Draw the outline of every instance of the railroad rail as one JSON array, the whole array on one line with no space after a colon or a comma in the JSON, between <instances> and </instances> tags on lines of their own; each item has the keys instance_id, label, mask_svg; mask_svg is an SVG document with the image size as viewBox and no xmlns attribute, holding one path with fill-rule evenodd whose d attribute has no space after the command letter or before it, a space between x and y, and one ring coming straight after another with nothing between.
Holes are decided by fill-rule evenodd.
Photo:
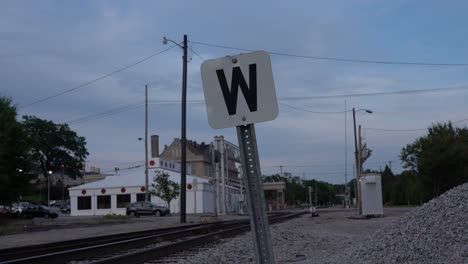
<instances>
[{"instance_id":1,"label":"railroad rail","mask_svg":"<svg viewBox=\"0 0 468 264\"><path fill-rule=\"evenodd\" d=\"M243 232L250 230L250 224L248 220L238 220L226 221L203 224L188 225L169 228L120 234L60 242L16 248L0 250L0 263L4 264L17 263L68 263L77 261L85 263L142 263L160 258L166 257L177 252L191 247L198 246L226 237L237 235ZM302 214L302 213L286 213L271 215L269 218L271 223L282 222Z\"/></svg>"}]
</instances>

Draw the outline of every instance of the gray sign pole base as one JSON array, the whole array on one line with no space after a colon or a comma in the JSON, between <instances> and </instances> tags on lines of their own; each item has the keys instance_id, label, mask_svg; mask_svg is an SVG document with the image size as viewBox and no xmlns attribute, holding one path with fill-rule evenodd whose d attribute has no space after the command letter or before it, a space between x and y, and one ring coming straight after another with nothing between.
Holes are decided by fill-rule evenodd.
<instances>
[{"instance_id":1,"label":"gray sign pole base","mask_svg":"<svg viewBox=\"0 0 468 264\"><path fill-rule=\"evenodd\" d=\"M266 210L266 206L265 202L264 193L262 186L261 172L257 147L254 124L249 124L242 126L237 126L237 130L243 174L246 180L247 198L247 205L249 210L250 220L255 247L256 257L257 263L267 264L271 264L275 263L272 247L270 232Z\"/></svg>"}]
</instances>

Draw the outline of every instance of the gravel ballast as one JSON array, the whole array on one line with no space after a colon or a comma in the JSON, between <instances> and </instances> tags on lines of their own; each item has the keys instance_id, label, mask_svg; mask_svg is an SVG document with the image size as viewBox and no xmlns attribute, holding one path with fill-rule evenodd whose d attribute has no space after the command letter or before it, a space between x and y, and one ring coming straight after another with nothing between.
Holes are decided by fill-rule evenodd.
<instances>
[{"instance_id":1,"label":"gravel ballast","mask_svg":"<svg viewBox=\"0 0 468 264\"><path fill-rule=\"evenodd\" d=\"M390 225L379 230L351 251L347 252L350 257L350 263L422 263L429 264L434 263L467 264L468 262L468 184L463 184L430 201L412 212L402 217Z\"/></svg>"},{"instance_id":2,"label":"gravel ballast","mask_svg":"<svg viewBox=\"0 0 468 264\"><path fill-rule=\"evenodd\" d=\"M437 263L464 264L468 263L468 183L455 188L432 200L420 207L412 210L408 209L385 208L385 217L359 220L347 218L357 213L348 211L322 213L320 217L314 219L308 215L280 224L271 226L275 259L277 263L324 263L335 264L339 263L362 264L395 263L428 264ZM200 252L181 262L186 263L255 263L251 232L234 238L223 240L212 248Z\"/></svg>"}]
</instances>

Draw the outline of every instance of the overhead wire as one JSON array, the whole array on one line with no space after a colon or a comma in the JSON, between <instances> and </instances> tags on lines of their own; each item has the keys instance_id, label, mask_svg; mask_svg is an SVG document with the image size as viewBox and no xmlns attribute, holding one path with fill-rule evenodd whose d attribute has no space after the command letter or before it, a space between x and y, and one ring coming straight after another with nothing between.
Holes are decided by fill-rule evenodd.
<instances>
[{"instance_id":1,"label":"overhead wire","mask_svg":"<svg viewBox=\"0 0 468 264\"><path fill-rule=\"evenodd\" d=\"M420 131L424 131L428 129L429 127L424 128L408 129L398 129L380 128L374 128L370 127L368 128L364 128L364 130L378 131L395 132L407 132ZM453 124L460 123L466 121L468 121L468 118L464 119L463 119L451 122Z\"/></svg>"},{"instance_id":2,"label":"overhead wire","mask_svg":"<svg viewBox=\"0 0 468 264\"><path fill-rule=\"evenodd\" d=\"M194 48L189 46L188 48L193 52L191 53L193 53L197 56L203 61L205 61L205 59L197 52L193 49Z\"/></svg>"},{"instance_id":3,"label":"overhead wire","mask_svg":"<svg viewBox=\"0 0 468 264\"><path fill-rule=\"evenodd\" d=\"M308 59L319 60L332 61L349 62L354 63L377 64L399 65L420 66L468 66L468 63L442 63L422 62L400 61L373 60L355 59L343 58L335 57L315 56L294 54L264 50L270 54L274 55ZM246 51L251 52L257 50L228 46L202 42L196 41L190 41L191 43L201 45L212 47L227 49L242 51Z\"/></svg>"},{"instance_id":4,"label":"overhead wire","mask_svg":"<svg viewBox=\"0 0 468 264\"><path fill-rule=\"evenodd\" d=\"M89 85L96 82L109 77L116 74L128 69L144 62L169 50L175 47L177 45L174 45L170 47L157 52L136 62L133 63L119 69L103 75L90 81L84 83L74 87L58 93L43 98L23 105L20 105L19 108L24 108L43 102L57 97L74 91L80 89Z\"/></svg>"},{"instance_id":5,"label":"overhead wire","mask_svg":"<svg viewBox=\"0 0 468 264\"><path fill-rule=\"evenodd\" d=\"M309 100L322 99L346 98L358 97L379 96L393 95L404 94L417 94L421 93L442 92L462 90L468 90L468 85L463 86L445 87L410 90L403 90L383 92L358 93L352 94L325 95L313 96L289 97L281 97L280 100L289 101Z\"/></svg>"},{"instance_id":6,"label":"overhead wire","mask_svg":"<svg viewBox=\"0 0 468 264\"><path fill-rule=\"evenodd\" d=\"M344 111L333 111L329 112L317 111L313 111L306 109L294 106L289 105L284 103L279 102L279 104L285 106L289 108L306 112L317 114L341 114L347 112L352 112L352 110Z\"/></svg>"}]
</instances>

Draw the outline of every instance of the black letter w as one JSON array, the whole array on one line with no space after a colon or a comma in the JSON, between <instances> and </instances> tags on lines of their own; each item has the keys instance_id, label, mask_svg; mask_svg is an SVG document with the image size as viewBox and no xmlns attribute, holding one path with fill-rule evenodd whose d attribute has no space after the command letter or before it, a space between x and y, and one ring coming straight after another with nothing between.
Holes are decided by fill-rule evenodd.
<instances>
[{"instance_id":1,"label":"black letter w","mask_svg":"<svg viewBox=\"0 0 468 264\"><path fill-rule=\"evenodd\" d=\"M249 78L250 90L241 71L240 67L234 67L233 69L231 85L231 91L229 89L225 75L224 71L221 69L216 71L217 75L223 94L224 99L226 104L229 115L235 115L236 113L237 104L238 86L240 87L247 103L248 107L251 112L257 111L257 87L256 64L249 64Z\"/></svg>"}]
</instances>

